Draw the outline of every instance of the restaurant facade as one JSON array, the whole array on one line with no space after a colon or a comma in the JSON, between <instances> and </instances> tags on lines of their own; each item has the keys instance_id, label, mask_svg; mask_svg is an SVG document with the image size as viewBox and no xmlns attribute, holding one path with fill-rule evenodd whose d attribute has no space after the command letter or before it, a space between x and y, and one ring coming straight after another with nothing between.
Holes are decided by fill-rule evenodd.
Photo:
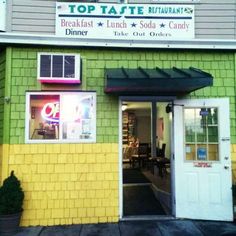
<instances>
[{"instance_id":1,"label":"restaurant facade","mask_svg":"<svg viewBox=\"0 0 236 236\"><path fill-rule=\"evenodd\" d=\"M77 1L71 2L13 0L7 2L1 1L1 12L11 12L6 14L0 30L0 73L1 89L0 112L0 173L1 183L13 169L21 182L25 193L24 210L21 221L21 226L38 225L53 225L116 222L127 217L124 213L123 162L124 139L122 131L124 114L121 105L145 103L150 107L150 158L156 155L156 136L160 136L158 120L168 132L162 140L168 137L167 157L170 161L171 185L169 204L169 216L179 218L232 221L234 212L232 187L236 180L236 108L235 104L236 90L236 24L235 20L236 6L235 1L224 1L224 5L216 1L144 1L90 1Z\"/></svg>"}]
</instances>

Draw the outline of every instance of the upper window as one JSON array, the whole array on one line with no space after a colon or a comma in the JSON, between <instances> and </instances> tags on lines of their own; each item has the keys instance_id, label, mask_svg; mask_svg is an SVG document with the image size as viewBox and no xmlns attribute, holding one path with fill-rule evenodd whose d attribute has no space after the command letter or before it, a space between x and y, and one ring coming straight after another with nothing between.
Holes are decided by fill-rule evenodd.
<instances>
[{"instance_id":1,"label":"upper window","mask_svg":"<svg viewBox=\"0 0 236 236\"><path fill-rule=\"evenodd\" d=\"M82 142L87 143L96 141L96 92L30 92L26 94L26 143L65 142Z\"/></svg>"},{"instance_id":2,"label":"upper window","mask_svg":"<svg viewBox=\"0 0 236 236\"><path fill-rule=\"evenodd\" d=\"M43 53L39 53L38 56L38 78L41 82L46 83L79 83L81 82L80 77L80 55L76 54L55 54Z\"/></svg>"}]
</instances>

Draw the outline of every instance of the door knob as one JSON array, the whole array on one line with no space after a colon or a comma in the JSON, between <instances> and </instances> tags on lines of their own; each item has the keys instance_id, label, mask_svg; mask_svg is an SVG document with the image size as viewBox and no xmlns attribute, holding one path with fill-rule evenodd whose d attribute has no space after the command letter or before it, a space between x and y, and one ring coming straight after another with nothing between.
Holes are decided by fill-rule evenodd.
<instances>
[{"instance_id":1,"label":"door knob","mask_svg":"<svg viewBox=\"0 0 236 236\"><path fill-rule=\"evenodd\" d=\"M230 141L230 138L228 137L224 137L220 139L223 141Z\"/></svg>"},{"instance_id":2,"label":"door knob","mask_svg":"<svg viewBox=\"0 0 236 236\"><path fill-rule=\"evenodd\" d=\"M225 169L229 169L229 165L225 165L224 168Z\"/></svg>"}]
</instances>

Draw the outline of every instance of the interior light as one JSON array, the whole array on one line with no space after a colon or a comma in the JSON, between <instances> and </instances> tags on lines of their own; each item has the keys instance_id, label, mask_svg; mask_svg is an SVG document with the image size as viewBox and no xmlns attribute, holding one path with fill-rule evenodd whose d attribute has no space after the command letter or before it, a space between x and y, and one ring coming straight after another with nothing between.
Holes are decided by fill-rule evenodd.
<instances>
[{"instance_id":1,"label":"interior light","mask_svg":"<svg viewBox=\"0 0 236 236\"><path fill-rule=\"evenodd\" d=\"M168 113L172 112L172 105L171 104L167 104L166 109L166 113Z\"/></svg>"},{"instance_id":2,"label":"interior light","mask_svg":"<svg viewBox=\"0 0 236 236\"><path fill-rule=\"evenodd\" d=\"M127 108L127 104L122 104L122 111L125 111Z\"/></svg>"}]
</instances>

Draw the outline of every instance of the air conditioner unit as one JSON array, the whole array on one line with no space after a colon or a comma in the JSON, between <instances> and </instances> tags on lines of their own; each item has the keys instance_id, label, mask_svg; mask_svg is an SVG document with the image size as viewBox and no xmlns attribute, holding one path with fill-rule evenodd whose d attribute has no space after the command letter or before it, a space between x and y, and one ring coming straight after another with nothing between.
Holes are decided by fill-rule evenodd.
<instances>
[{"instance_id":1,"label":"air conditioner unit","mask_svg":"<svg viewBox=\"0 0 236 236\"><path fill-rule=\"evenodd\" d=\"M81 84L81 61L80 54L72 54L68 53L64 54L62 53L55 53L39 52L38 55L38 77L37 75L38 80L42 83L48 83L71 84Z\"/></svg>"},{"instance_id":2,"label":"air conditioner unit","mask_svg":"<svg viewBox=\"0 0 236 236\"><path fill-rule=\"evenodd\" d=\"M0 0L0 31L6 31L6 0Z\"/></svg>"}]
</instances>

